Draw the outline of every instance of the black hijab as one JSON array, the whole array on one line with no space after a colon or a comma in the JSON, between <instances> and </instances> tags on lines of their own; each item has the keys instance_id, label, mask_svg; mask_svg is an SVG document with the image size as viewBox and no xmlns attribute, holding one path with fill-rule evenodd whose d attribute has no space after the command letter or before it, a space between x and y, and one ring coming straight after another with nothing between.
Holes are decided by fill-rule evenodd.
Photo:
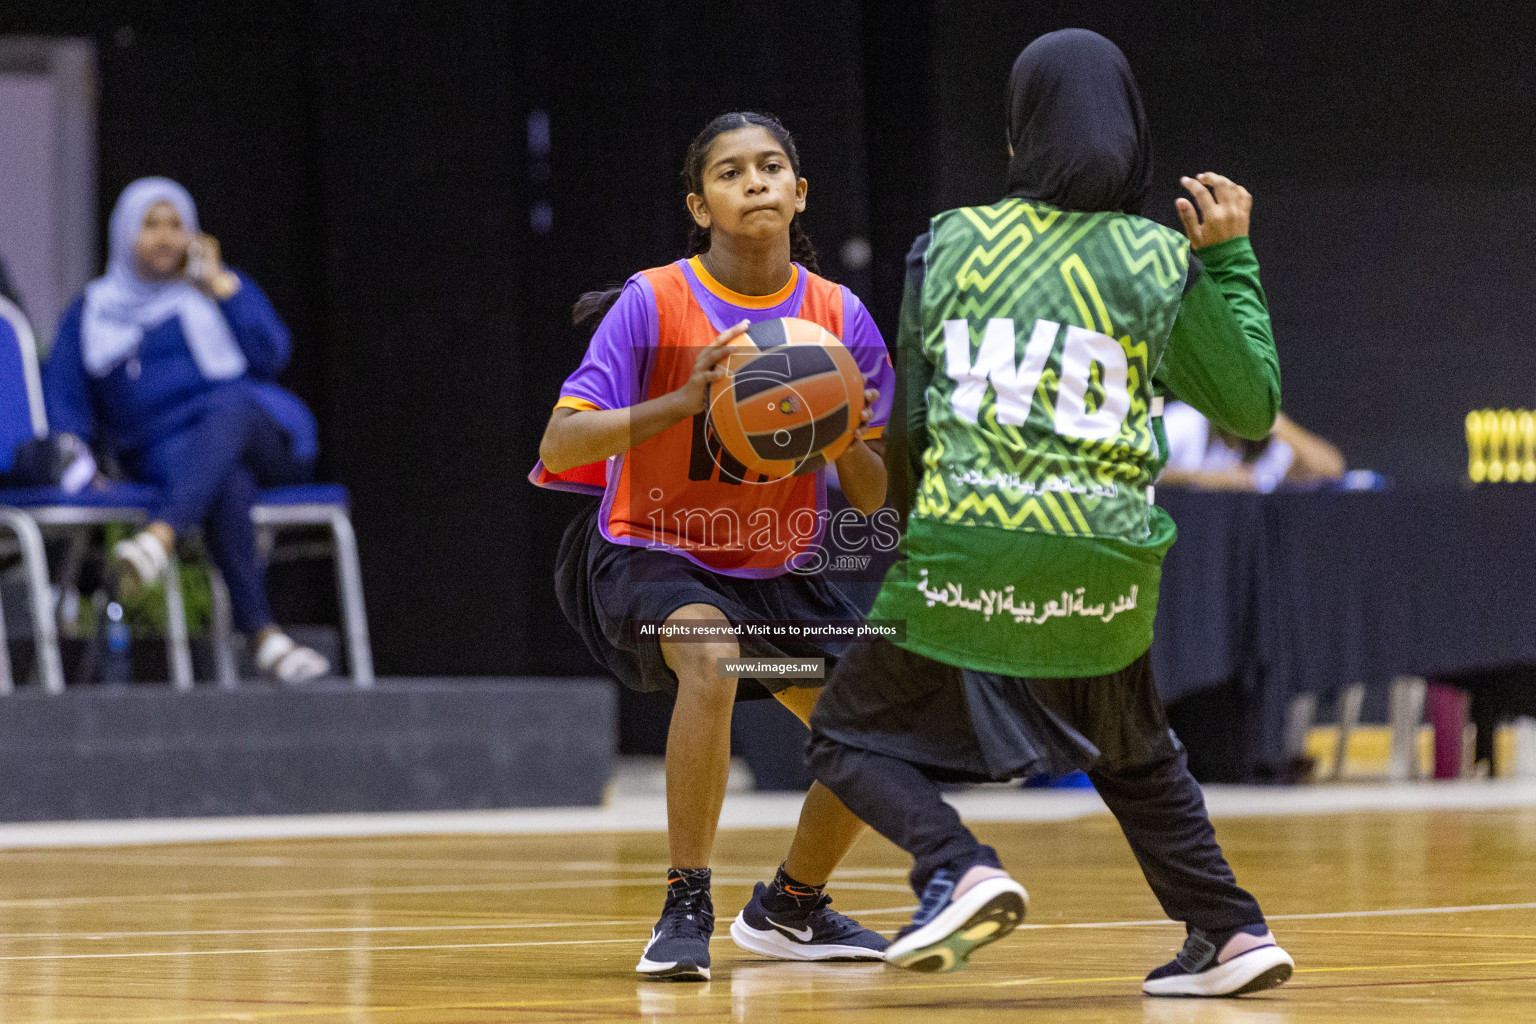
<instances>
[{"instance_id":1,"label":"black hijab","mask_svg":"<svg viewBox=\"0 0 1536 1024\"><path fill-rule=\"evenodd\" d=\"M1150 185L1152 157L1150 137L1139 93L1125 56L1114 43L1096 33L1081 29L1064 29L1037 38L1017 57L1008 81L1008 140L1013 149L1007 180L1008 194L1071 210L1139 213Z\"/></svg>"}]
</instances>

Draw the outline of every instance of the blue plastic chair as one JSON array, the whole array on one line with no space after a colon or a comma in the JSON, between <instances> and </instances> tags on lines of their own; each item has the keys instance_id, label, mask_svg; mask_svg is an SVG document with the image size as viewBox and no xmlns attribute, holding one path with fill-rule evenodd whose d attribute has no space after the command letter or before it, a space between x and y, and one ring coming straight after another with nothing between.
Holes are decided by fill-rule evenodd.
<instances>
[{"instance_id":1,"label":"blue plastic chair","mask_svg":"<svg viewBox=\"0 0 1536 1024\"><path fill-rule=\"evenodd\" d=\"M72 495L54 487L0 488L0 525L11 526L26 550L34 540L39 556L28 560L32 579L40 578L44 605L49 607L47 627L36 630L40 646L46 638L50 654L38 656L46 689L61 693L64 684L58 658L56 631L39 528L72 532L79 541L85 532L113 522L144 523L156 495L155 488L139 484L115 482L104 490L89 489ZM284 528L320 526L330 530L351 676L357 687L372 686L374 676L358 554L345 486L318 484L264 490L252 512L253 523L269 538ZM5 448L5 467L20 440L47 435L47 423L32 331L21 311L7 302L0 309L0 330L8 326L17 343L0 346L0 409L0 445L5 445L6 424L18 437ZM177 561L173 552L165 580L167 612L167 646L172 685L180 690L191 689L194 679ZM213 568L214 633L217 681L228 689L239 683L231 646L232 632L228 593L221 575ZM0 673L0 690L10 673Z\"/></svg>"},{"instance_id":2,"label":"blue plastic chair","mask_svg":"<svg viewBox=\"0 0 1536 1024\"><path fill-rule=\"evenodd\" d=\"M31 487L0 490L0 504L21 512L40 548L42 531L67 533L75 543L84 545L98 528L113 523L141 524L147 517L147 509L155 494L154 489L137 484L115 483L104 490L89 489L73 495L55 487ZM7 354L16 353L12 361L0 367L0 393L10 397L12 432L20 418L14 407L18 396L26 396L26 420L34 437L45 437L48 430L34 337L24 314L11 303L0 306L0 317L13 344L0 344ZM167 650L172 685L183 690L193 686L192 667L180 582L179 563L172 553L165 580L167 619ZM46 626L40 622L35 632L49 641L50 653L38 656L43 685L50 694L62 692L64 683L58 655L56 622L50 594ZM30 571L34 580L40 573L45 593L47 588L47 565L41 556ZM6 450L8 460L15 445ZM34 608L40 607L34 595Z\"/></svg>"},{"instance_id":3,"label":"blue plastic chair","mask_svg":"<svg viewBox=\"0 0 1536 1024\"><path fill-rule=\"evenodd\" d=\"M0 296L0 474L10 471L18 445L46 434L46 423L42 415L42 392L31 328L18 308ZM62 692L64 684L44 546L38 524L12 501L14 492L0 489L0 525L13 535L27 581L31 609L37 674L48 693ZM8 692L15 688L3 612L0 608L0 692Z\"/></svg>"}]
</instances>

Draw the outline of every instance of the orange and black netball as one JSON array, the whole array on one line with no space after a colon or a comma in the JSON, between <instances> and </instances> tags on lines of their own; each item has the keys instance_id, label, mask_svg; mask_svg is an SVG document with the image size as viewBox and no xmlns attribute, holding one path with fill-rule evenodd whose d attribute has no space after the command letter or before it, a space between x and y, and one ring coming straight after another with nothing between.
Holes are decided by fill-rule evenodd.
<instances>
[{"instance_id":1,"label":"orange and black netball","mask_svg":"<svg viewBox=\"0 0 1536 1024\"><path fill-rule=\"evenodd\" d=\"M854 358L837 337L814 322L796 318L777 318L752 325L722 364L728 373L711 385L708 402L711 429L725 450L748 470L775 479L813 472L839 457L848 447L860 422L864 405L864 378Z\"/></svg>"}]
</instances>

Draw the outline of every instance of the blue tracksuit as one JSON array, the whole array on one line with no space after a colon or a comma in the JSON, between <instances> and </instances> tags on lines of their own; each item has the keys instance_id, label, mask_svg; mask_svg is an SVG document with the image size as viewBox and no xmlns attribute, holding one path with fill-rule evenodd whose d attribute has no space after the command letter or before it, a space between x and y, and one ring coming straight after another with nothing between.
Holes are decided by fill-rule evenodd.
<instances>
[{"instance_id":1,"label":"blue tracksuit","mask_svg":"<svg viewBox=\"0 0 1536 1024\"><path fill-rule=\"evenodd\" d=\"M176 317L146 331L138 351L99 379L88 375L81 357L82 295L67 309L42 374L50 429L104 442L134 479L158 486L162 497L150 514L181 532L201 526L211 555L228 582L236 627L247 635L273 622L249 513L259 486L301 482L310 476L316 452L316 428L303 403L271 382L288 362L291 336L267 297L251 279L241 274L242 288L219 305L249 364L246 376L233 380L207 380L200 372Z\"/></svg>"}]
</instances>

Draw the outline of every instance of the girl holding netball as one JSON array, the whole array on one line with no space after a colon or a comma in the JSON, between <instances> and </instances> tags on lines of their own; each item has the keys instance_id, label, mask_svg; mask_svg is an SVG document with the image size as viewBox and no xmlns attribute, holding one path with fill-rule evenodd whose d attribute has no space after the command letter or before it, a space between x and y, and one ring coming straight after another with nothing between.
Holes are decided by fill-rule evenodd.
<instances>
[{"instance_id":1,"label":"girl holding netball","mask_svg":"<svg viewBox=\"0 0 1536 1024\"><path fill-rule=\"evenodd\" d=\"M719 659L779 655L836 659L845 645L739 640L725 629L753 620L850 620L863 618L860 610L817 575L794 570L815 554L820 537L794 527L825 509L823 470L772 480L747 471L722 450L708 430L705 408L708 385L726 372L719 364L750 324L781 317L809 319L843 340L870 384L861 434L835 462L841 487L851 506L868 516L885 501L886 476L878 439L887 418L893 375L882 339L866 309L850 291L817 275L815 253L798 221L808 195L793 138L775 118L755 113L729 113L712 120L687 150L684 173L692 226L688 258L634 275L619 291L584 294L575 309L577 322L602 314L584 360L566 382L542 439L537 483L602 485L602 502L567 528L555 571L558 602L594 657L628 687L675 696L666 754L670 865L664 909L636 969L645 976L676 980L708 980L713 919L709 863L728 772L731 716L740 680L719 675ZM771 884L760 884L730 930L736 943L759 954L796 960L879 959L886 940L831 909L824 883L864 826L819 783L808 793L789 853ZM759 679L787 707L806 722L821 690ZM682 629L712 633L703 643L679 634Z\"/></svg>"}]
</instances>

